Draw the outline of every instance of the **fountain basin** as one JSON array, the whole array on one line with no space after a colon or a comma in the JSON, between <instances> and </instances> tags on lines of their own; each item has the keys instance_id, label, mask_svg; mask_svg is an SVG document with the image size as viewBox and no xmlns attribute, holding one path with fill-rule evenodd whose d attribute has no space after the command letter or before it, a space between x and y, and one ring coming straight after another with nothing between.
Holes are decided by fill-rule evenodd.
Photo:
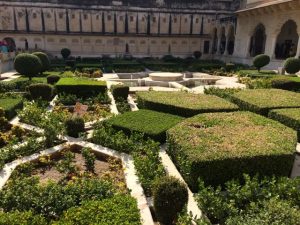
<instances>
[{"instance_id":1,"label":"fountain basin","mask_svg":"<svg viewBox=\"0 0 300 225\"><path fill-rule=\"evenodd\" d=\"M154 81L162 81L166 82L175 81L182 81L183 79L183 75L182 73L178 73L162 72L158 72L154 73L150 73L149 75L149 78Z\"/></svg>"}]
</instances>

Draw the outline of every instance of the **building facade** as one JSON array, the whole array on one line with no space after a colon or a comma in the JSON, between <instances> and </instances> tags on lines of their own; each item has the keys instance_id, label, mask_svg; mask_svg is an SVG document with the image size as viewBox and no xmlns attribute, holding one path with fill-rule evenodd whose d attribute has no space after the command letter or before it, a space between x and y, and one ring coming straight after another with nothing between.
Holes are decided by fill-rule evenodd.
<instances>
[{"instance_id":1,"label":"building facade","mask_svg":"<svg viewBox=\"0 0 300 225\"><path fill-rule=\"evenodd\" d=\"M104 0L12 0L10 1L0 1L0 39L5 40L14 48L18 50L31 49L41 49L53 55L59 55L61 49L66 47L71 49L72 55L91 56L101 56L105 55L118 56L128 54L138 57L143 57L147 56L158 57L169 54L182 57L191 56L194 51L201 51L204 58L210 58L214 53L233 54L234 44L234 37L237 23L234 12L241 7L241 0L118 0L114 1ZM216 30L222 25L224 30ZM215 36L216 32L220 35L219 39Z\"/></svg>"}]
</instances>

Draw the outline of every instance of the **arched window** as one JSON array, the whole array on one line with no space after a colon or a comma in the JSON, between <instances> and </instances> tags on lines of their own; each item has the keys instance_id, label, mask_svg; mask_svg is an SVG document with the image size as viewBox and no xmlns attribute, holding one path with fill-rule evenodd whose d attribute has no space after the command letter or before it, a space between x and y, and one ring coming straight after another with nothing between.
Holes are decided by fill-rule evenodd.
<instances>
[{"instance_id":1,"label":"arched window","mask_svg":"<svg viewBox=\"0 0 300 225\"><path fill-rule=\"evenodd\" d=\"M221 35L220 39L221 37L220 43L219 50L221 54L224 54L226 46L226 38L225 29L223 26L221 31Z\"/></svg>"},{"instance_id":2,"label":"arched window","mask_svg":"<svg viewBox=\"0 0 300 225\"><path fill-rule=\"evenodd\" d=\"M289 57L294 57L296 54L299 36L297 32L297 26L296 22L292 20L288 20L282 27L280 32L278 36L277 35L277 40L275 48L275 55L276 59L285 59Z\"/></svg>"},{"instance_id":3,"label":"arched window","mask_svg":"<svg viewBox=\"0 0 300 225\"><path fill-rule=\"evenodd\" d=\"M257 55L262 54L265 52L265 46L266 38L265 27L263 24L259 24L255 29L252 37L251 38L249 52L251 57L253 57Z\"/></svg>"}]
</instances>

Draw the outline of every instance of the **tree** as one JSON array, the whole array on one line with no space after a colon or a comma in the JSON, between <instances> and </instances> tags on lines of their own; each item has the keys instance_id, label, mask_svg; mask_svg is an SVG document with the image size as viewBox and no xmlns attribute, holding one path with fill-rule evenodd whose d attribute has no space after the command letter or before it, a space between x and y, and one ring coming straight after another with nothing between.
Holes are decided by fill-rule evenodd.
<instances>
[{"instance_id":1,"label":"tree","mask_svg":"<svg viewBox=\"0 0 300 225\"><path fill-rule=\"evenodd\" d=\"M62 57L66 60L71 54L71 50L67 48L63 48L61 51L61 53Z\"/></svg>"},{"instance_id":2,"label":"tree","mask_svg":"<svg viewBox=\"0 0 300 225\"><path fill-rule=\"evenodd\" d=\"M46 54L42 52L36 52L32 54L35 55L38 57L39 57L40 60L42 64L41 74L42 73L46 71L50 68L50 60L47 54Z\"/></svg>"},{"instance_id":3,"label":"tree","mask_svg":"<svg viewBox=\"0 0 300 225\"><path fill-rule=\"evenodd\" d=\"M270 62L270 57L268 55L262 54L261 55L257 55L253 60L253 64L257 69L260 73L260 69L265 66L269 64Z\"/></svg>"},{"instance_id":4,"label":"tree","mask_svg":"<svg viewBox=\"0 0 300 225\"><path fill-rule=\"evenodd\" d=\"M16 70L18 73L27 77L28 77L30 81L32 78L40 73L42 69L42 63L38 56L31 54L26 53L22 53L17 55L14 62L14 66Z\"/></svg>"},{"instance_id":5,"label":"tree","mask_svg":"<svg viewBox=\"0 0 300 225\"><path fill-rule=\"evenodd\" d=\"M300 59L294 58L290 58L286 59L286 60L284 64L284 68L286 72L290 74L294 74L298 72L299 72L300 68Z\"/></svg>"}]
</instances>

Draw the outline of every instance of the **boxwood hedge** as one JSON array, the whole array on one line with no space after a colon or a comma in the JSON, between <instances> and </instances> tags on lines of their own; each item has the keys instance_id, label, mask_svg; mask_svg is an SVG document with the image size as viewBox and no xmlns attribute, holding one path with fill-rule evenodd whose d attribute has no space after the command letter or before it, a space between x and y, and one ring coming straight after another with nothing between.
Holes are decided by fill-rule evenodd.
<instances>
[{"instance_id":1,"label":"boxwood hedge","mask_svg":"<svg viewBox=\"0 0 300 225\"><path fill-rule=\"evenodd\" d=\"M107 86L105 81L98 81L89 79L77 78L62 78L55 84L58 93L62 93L71 94L75 95L79 97L88 97L97 95L100 93L105 93L107 89Z\"/></svg>"},{"instance_id":2,"label":"boxwood hedge","mask_svg":"<svg viewBox=\"0 0 300 225\"><path fill-rule=\"evenodd\" d=\"M222 185L227 181L231 179L241 179L244 172L251 175L259 174L266 176L271 175L288 176L293 164L297 140L296 132L280 123L256 114L249 112L231 112L229 113L212 113L202 114L185 120L169 130L167 133L168 152L186 180L193 190L197 190L197 184L198 178L203 179L206 184L213 185Z\"/></svg>"},{"instance_id":3,"label":"boxwood hedge","mask_svg":"<svg viewBox=\"0 0 300 225\"><path fill-rule=\"evenodd\" d=\"M195 94L183 92L156 92L152 91L150 92L141 92L137 93L138 101L138 105L140 108L144 108L173 114L181 116L188 117L193 116L200 113L215 112L224 112L235 111L239 109L236 105L216 96L199 94Z\"/></svg>"},{"instance_id":4,"label":"boxwood hedge","mask_svg":"<svg viewBox=\"0 0 300 225\"><path fill-rule=\"evenodd\" d=\"M135 112L128 112L118 116L112 118L105 121L105 123L111 125L114 129L123 131L128 134L135 132L144 133L145 137L149 137L156 141L158 141L162 143L166 141L166 132L167 130L183 120L183 118L179 116L164 113L148 110L140 110Z\"/></svg>"},{"instance_id":5,"label":"boxwood hedge","mask_svg":"<svg viewBox=\"0 0 300 225\"><path fill-rule=\"evenodd\" d=\"M242 109L250 111L261 114L267 116L269 111L273 109L284 108L300 108L300 93L296 93L284 90L276 89L247 89L234 94L231 96L231 100L238 105Z\"/></svg>"},{"instance_id":6,"label":"boxwood hedge","mask_svg":"<svg viewBox=\"0 0 300 225\"><path fill-rule=\"evenodd\" d=\"M282 123L285 125L294 129L297 131L298 139L299 142L300 140L300 108L288 108L286 109L279 109L271 110L269 114L269 117Z\"/></svg>"},{"instance_id":7,"label":"boxwood hedge","mask_svg":"<svg viewBox=\"0 0 300 225\"><path fill-rule=\"evenodd\" d=\"M0 107L4 109L5 111L5 115L7 119L11 119L16 115L16 111L17 109L21 109L23 105L23 101L22 98L0 98Z\"/></svg>"}]
</instances>

